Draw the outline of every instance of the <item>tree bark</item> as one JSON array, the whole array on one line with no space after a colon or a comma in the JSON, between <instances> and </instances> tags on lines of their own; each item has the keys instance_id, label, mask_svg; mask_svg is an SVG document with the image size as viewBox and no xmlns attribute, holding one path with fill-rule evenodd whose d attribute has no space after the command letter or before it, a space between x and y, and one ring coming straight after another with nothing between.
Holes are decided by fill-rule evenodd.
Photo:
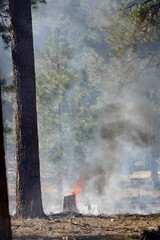
<instances>
[{"instance_id":1,"label":"tree bark","mask_svg":"<svg viewBox=\"0 0 160 240\"><path fill-rule=\"evenodd\" d=\"M0 239L6 240L10 240L12 239L11 234L11 226L9 213L8 200L7 184L6 175L5 158L4 145L3 130L3 126L2 109L1 92L1 88L0 90Z\"/></svg>"},{"instance_id":2,"label":"tree bark","mask_svg":"<svg viewBox=\"0 0 160 240\"><path fill-rule=\"evenodd\" d=\"M16 130L16 159L17 163L16 182L16 216L24 218L31 217L44 217L41 194L40 171L39 157L38 136L37 123L36 100L35 68L34 61L33 36L32 29L31 4L30 0L16 1L18 0L9 0L9 5L11 25L11 46L12 50L13 72L13 77L16 85L15 108Z\"/></svg>"}]
</instances>

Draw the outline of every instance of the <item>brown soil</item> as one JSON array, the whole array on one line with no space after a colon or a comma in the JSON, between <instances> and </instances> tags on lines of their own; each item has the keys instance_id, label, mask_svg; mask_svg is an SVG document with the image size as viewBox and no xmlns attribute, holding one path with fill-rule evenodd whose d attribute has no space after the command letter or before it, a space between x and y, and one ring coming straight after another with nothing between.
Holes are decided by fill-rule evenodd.
<instances>
[{"instance_id":1,"label":"brown soil","mask_svg":"<svg viewBox=\"0 0 160 240\"><path fill-rule=\"evenodd\" d=\"M160 224L160 215L156 214L155 215L139 216L141 215L123 216L111 216L109 217L101 215L97 216L78 216L80 217L72 216L56 216L54 215L50 216L49 220L31 219L24 220L20 219L12 219L13 240L17 240L21 239L26 240L48 240L52 239L73 240L80 240L87 239L93 240L95 239L104 240L108 239L113 240L129 240L140 239L140 236L144 229L157 228Z\"/></svg>"},{"instance_id":2,"label":"brown soil","mask_svg":"<svg viewBox=\"0 0 160 240\"><path fill-rule=\"evenodd\" d=\"M160 225L160 214L148 215L144 216L140 215L131 215L107 216L103 215L95 216L78 216L59 214L57 215L50 215L49 220L31 219L12 219L12 224L13 240L49 240L53 239L70 240L81 240L85 239L92 240L133 240L140 239L141 234L145 229L158 228ZM153 212L159 212L160 200L160 191L154 190L151 184L150 176L150 172L139 172L132 174L129 179L128 176L124 180L121 190L122 194L125 199L129 198L129 202L133 202L132 210L137 207L141 210L146 210L143 212L148 212L152 208ZM10 203L11 213L15 208L15 191L13 191L14 187L10 183L9 187L10 193ZM47 199L50 199L54 188L50 186L47 180L44 185L43 193ZM121 210L125 209L125 204L123 207L123 200L121 204L120 203ZM143 187L140 192L142 194L139 194L139 186L141 186L141 181ZM138 205L140 199L142 204L143 202L144 207Z\"/></svg>"}]
</instances>

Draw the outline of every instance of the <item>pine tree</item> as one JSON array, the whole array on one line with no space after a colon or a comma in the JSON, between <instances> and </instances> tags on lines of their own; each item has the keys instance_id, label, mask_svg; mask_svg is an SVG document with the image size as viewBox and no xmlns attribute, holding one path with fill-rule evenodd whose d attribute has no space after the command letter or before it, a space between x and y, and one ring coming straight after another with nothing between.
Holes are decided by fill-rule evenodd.
<instances>
[{"instance_id":1,"label":"pine tree","mask_svg":"<svg viewBox=\"0 0 160 240\"><path fill-rule=\"evenodd\" d=\"M37 124L36 101L35 78L34 60L33 43L32 29L31 6L31 2L27 0L19 2L15 0L10 0L9 5L11 24L11 42L13 66L13 75L15 84L16 92L16 156L17 165L16 180L16 213L17 217L43 217L44 215L42 205L40 175L39 156L38 139Z\"/></svg>"}]
</instances>

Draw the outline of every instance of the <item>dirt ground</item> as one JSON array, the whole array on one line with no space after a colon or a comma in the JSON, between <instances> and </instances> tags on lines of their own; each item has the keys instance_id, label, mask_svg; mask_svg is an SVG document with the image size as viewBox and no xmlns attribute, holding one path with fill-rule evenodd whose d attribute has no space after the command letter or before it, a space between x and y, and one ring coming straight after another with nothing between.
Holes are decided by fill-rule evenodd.
<instances>
[{"instance_id":1,"label":"dirt ground","mask_svg":"<svg viewBox=\"0 0 160 240\"><path fill-rule=\"evenodd\" d=\"M92 240L96 239L103 240L129 240L140 239L140 236L144 229L148 229L157 228L160 224L160 215L156 214L154 215L150 215L144 216L140 215L124 216L108 216L110 217L100 215L98 216L73 216L69 215L64 217L65 216L55 216L53 215L49 217L49 220L31 219L24 220L20 219L12 219L13 240L21 240L19 239L28 240L48 240L52 239L73 240L88 239Z\"/></svg>"},{"instance_id":2,"label":"dirt ground","mask_svg":"<svg viewBox=\"0 0 160 240\"><path fill-rule=\"evenodd\" d=\"M81 240L85 239L92 240L134 240L139 239L145 229L157 229L160 225L160 214L140 215L116 215L111 216L101 215L96 216L94 215L79 215L77 216L69 214L65 215L59 213L50 215L48 220L32 219L12 219L12 224L13 240L49 240L53 239L70 240ZM139 172L133 174L128 178L124 180L121 191L125 199L129 199L129 201L133 203L130 210L138 208L143 212L149 212L149 209L155 210L152 212L160 212L160 190L155 191L152 187L150 177L150 173L146 172ZM13 183L10 187L10 204L11 208L15 209L15 192L14 192ZM43 193L49 200L52 187L51 189L46 181ZM122 201L120 204L121 209L126 208ZM139 201L141 205L138 205ZM160 239L160 237L156 239Z\"/></svg>"}]
</instances>

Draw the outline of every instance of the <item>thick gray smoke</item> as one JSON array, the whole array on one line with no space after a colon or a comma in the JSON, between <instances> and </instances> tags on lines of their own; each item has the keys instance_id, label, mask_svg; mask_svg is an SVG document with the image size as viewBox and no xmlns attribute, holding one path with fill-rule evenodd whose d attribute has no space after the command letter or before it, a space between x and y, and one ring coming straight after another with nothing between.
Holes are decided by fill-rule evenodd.
<instances>
[{"instance_id":1,"label":"thick gray smoke","mask_svg":"<svg viewBox=\"0 0 160 240\"><path fill-rule=\"evenodd\" d=\"M86 177L86 183L79 197L79 207L80 211L98 213L98 212L109 213L113 212L120 213L122 205L128 207L128 211L133 211L132 199L124 199L125 194L121 185L124 182L129 182L128 177L132 172L131 167L135 154L138 160L146 158L146 152L149 151L151 140L155 137L150 127L153 119L156 118L157 114L150 101L145 94L145 88L153 88L152 84L152 80L156 76L150 71L150 76L146 74L142 76L144 80L138 78L133 87L124 89L119 96L115 96L111 100L109 96L105 98L105 94L109 95L107 87L102 93L103 104L100 104L99 117L97 124L98 128L96 135L96 142L91 143L91 151L81 164L74 162L72 180L64 179L63 193L61 195L61 199L55 200L57 186L52 181L52 170L54 167L51 163L45 164L47 175L42 171L42 183L43 189L46 189L47 178L50 185L48 195L43 194L44 206L46 211L61 211L62 207L63 195L70 191L74 184L85 175ZM76 13L72 12L68 7L70 3L75 1L68 0L66 1L54 1L50 0L48 4L40 9L40 16L35 11L34 18L34 32L35 48L39 51L43 48L46 38L51 34L52 30L48 27L48 23L56 23L61 22L64 16L64 12L69 11L73 19L67 18L66 24L62 24L61 30L66 37L74 46L76 51L76 55L74 59L74 66L84 68L93 63L94 55L96 60L95 65L99 61L103 66L104 62L94 53L92 56L92 50L81 46L79 40L84 31L86 31L84 22L75 17ZM103 81L108 81L114 78L111 88L113 90L116 82L124 81L124 75L120 68L116 69L115 68L107 70L108 66L104 65L101 70L105 73L102 74ZM146 64L135 56L135 61L133 64L138 65L138 71L132 67L134 75L138 76L139 72L144 71L143 66L141 67L139 63ZM88 26L93 26L92 17L92 7L88 14L87 22ZM94 78L98 74L93 67L89 74L90 79ZM91 1L95 8L99 7L100 1ZM134 198L138 193L141 197L142 190L140 185L135 196L132 192ZM85 60L81 60L82 55L87 56ZM74 87L70 92L75 93ZM153 84L158 83L158 78ZM68 138L64 141L70 141ZM138 208L135 211L140 212ZM81 5L85 4L84 0ZM107 0L108 7L110 5ZM136 202L140 201L138 198ZM147 210L143 212L147 213Z\"/></svg>"},{"instance_id":2,"label":"thick gray smoke","mask_svg":"<svg viewBox=\"0 0 160 240\"><path fill-rule=\"evenodd\" d=\"M132 212L131 199L127 201L123 199L123 194L121 191L121 186L124 176L122 169L126 164L125 160L126 156L126 148L129 152L127 157L130 162L129 166L131 165L132 159L131 155L136 152L141 156L141 151L146 151L150 147L151 141L154 137L150 131L150 125L153 118L155 118L158 113L154 110L151 103L144 94L145 93L138 90L133 89L125 92L117 99L107 104L105 108L102 109L99 120L99 136L97 136L97 142L96 147L91 157L87 161L87 174L88 178L82 196L81 201L83 201L83 196L87 199L90 199L94 206L94 210L100 206L102 212L112 213L121 211L116 209L116 203L122 207L129 205L127 210ZM106 210L106 209L108 204L111 208ZM140 209L135 211L139 213ZM129 175L129 168L128 173Z\"/></svg>"}]
</instances>

